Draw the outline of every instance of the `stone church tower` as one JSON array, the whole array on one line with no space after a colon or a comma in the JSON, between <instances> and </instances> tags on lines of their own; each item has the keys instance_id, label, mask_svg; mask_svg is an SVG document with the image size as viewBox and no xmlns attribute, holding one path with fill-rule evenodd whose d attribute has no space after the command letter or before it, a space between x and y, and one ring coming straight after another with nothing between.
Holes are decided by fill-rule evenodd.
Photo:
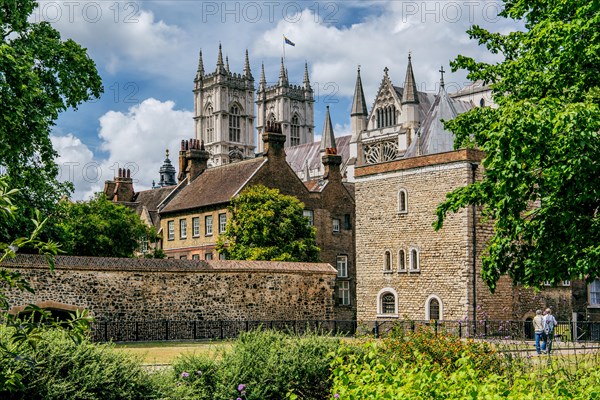
<instances>
[{"instance_id":1,"label":"stone church tower","mask_svg":"<svg viewBox=\"0 0 600 400\"><path fill-rule=\"evenodd\" d=\"M251 73L247 49L245 56L245 65L241 74L230 72L227 58L224 64L223 59L221 45L219 46L216 68L212 73L205 73L202 56L200 51L198 70L194 82L194 107L195 133L196 139L203 141L207 150L211 155L209 165L214 166L254 157L255 150L254 131L254 79Z\"/></svg>"},{"instance_id":2,"label":"stone church tower","mask_svg":"<svg viewBox=\"0 0 600 400\"><path fill-rule=\"evenodd\" d=\"M277 84L268 86L265 78L264 65L262 67L256 102L258 111L257 122L258 137L264 133L267 121L281 123L282 131L286 138L285 146L295 146L314 142L314 102L313 91L310 84L307 64L305 63L303 86L290 84L288 78L287 70L282 58L279 77ZM259 143L258 153L263 151L262 143Z\"/></svg>"}]
</instances>

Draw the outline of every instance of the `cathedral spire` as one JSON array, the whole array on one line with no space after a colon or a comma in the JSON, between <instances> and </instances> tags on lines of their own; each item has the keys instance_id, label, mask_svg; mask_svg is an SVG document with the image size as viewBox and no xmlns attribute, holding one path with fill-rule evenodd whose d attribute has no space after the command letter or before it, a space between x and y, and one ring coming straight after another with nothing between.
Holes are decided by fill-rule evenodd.
<instances>
[{"instance_id":1,"label":"cathedral spire","mask_svg":"<svg viewBox=\"0 0 600 400\"><path fill-rule=\"evenodd\" d=\"M287 85L287 76L284 64L284 60L282 56L281 61L279 79L279 85L282 86Z\"/></svg>"},{"instance_id":2,"label":"cathedral spire","mask_svg":"<svg viewBox=\"0 0 600 400\"><path fill-rule=\"evenodd\" d=\"M196 80L199 80L203 78L204 74L204 67L203 63L202 50L200 50L199 55L199 59L197 71Z\"/></svg>"},{"instance_id":3,"label":"cathedral spire","mask_svg":"<svg viewBox=\"0 0 600 400\"><path fill-rule=\"evenodd\" d=\"M245 62L243 71L243 75L247 78L251 80L253 80L253 77L251 73L250 65L249 60L248 50L246 48L245 55Z\"/></svg>"},{"instance_id":4,"label":"cathedral spire","mask_svg":"<svg viewBox=\"0 0 600 400\"><path fill-rule=\"evenodd\" d=\"M221 43L219 43L219 47L218 54L216 69L216 73L219 73L224 74L225 72L222 53L222 48Z\"/></svg>"},{"instance_id":5,"label":"cathedral spire","mask_svg":"<svg viewBox=\"0 0 600 400\"><path fill-rule=\"evenodd\" d=\"M362 116L367 117L368 113L364 94L360 72L360 66L358 66L357 73L354 96L351 111L351 116Z\"/></svg>"},{"instance_id":6,"label":"cathedral spire","mask_svg":"<svg viewBox=\"0 0 600 400\"><path fill-rule=\"evenodd\" d=\"M259 92L262 91L264 91L266 88L266 82L264 66L264 61L261 66L261 74L259 84Z\"/></svg>"},{"instance_id":7,"label":"cathedral spire","mask_svg":"<svg viewBox=\"0 0 600 400\"><path fill-rule=\"evenodd\" d=\"M325 121L322 135L320 149L321 152L325 152L329 149L336 149L336 145L334 133L330 116L329 106L327 106L326 111Z\"/></svg>"},{"instance_id":8,"label":"cathedral spire","mask_svg":"<svg viewBox=\"0 0 600 400\"><path fill-rule=\"evenodd\" d=\"M230 73L229 63L228 56L226 56L225 59L225 69L228 74Z\"/></svg>"},{"instance_id":9,"label":"cathedral spire","mask_svg":"<svg viewBox=\"0 0 600 400\"><path fill-rule=\"evenodd\" d=\"M411 55L409 51L408 59L408 63L404 85L403 93L401 101L401 104L417 104L419 103L416 84L412 67L411 59Z\"/></svg>"},{"instance_id":10,"label":"cathedral spire","mask_svg":"<svg viewBox=\"0 0 600 400\"><path fill-rule=\"evenodd\" d=\"M304 77L303 81L304 87L305 89L309 90L310 88L310 83L308 69L307 63L305 60Z\"/></svg>"}]
</instances>

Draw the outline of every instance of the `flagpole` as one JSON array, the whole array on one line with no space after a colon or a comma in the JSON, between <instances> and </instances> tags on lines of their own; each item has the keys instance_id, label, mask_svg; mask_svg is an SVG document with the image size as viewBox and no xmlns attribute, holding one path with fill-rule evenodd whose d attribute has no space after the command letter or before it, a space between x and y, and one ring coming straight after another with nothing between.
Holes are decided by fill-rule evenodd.
<instances>
[{"instance_id":1,"label":"flagpole","mask_svg":"<svg viewBox=\"0 0 600 400\"><path fill-rule=\"evenodd\" d=\"M285 64L285 37L286 36L282 35L283 39L282 42L283 56L283 60Z\"/></svg>"}]
</instances>

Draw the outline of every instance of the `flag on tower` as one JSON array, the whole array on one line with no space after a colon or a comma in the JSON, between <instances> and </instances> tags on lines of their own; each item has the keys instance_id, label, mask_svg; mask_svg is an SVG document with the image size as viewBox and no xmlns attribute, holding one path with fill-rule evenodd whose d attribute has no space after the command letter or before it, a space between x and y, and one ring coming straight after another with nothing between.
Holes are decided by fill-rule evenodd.
<instances>
[{"instance_id":1,"label":"flag on tower","mask_svg":"<svg viewBox=\"0 0 600 400\"><path fill-rule=\"evenodd\" d=\"M290 40L284 35L284 43L292 46L295 46L295 43Z\"/></svg>"}]
</instances>

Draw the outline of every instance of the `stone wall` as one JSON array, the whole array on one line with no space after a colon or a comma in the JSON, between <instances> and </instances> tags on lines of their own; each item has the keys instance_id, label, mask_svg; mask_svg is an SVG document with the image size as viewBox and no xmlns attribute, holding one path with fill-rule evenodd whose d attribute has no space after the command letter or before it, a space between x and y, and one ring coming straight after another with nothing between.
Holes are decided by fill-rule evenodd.
<instances>
[{"instance_id":1,"label":"stone wall","mask_svg":"<svg viewBox=\"0 0 600 400\"><path fill-rule=\"evenodd\" d=\"M99 320L141 321L162 319L175 320L320 320L333 319L333 292L336 270L327 264L235 261L209 261L98 258L84 257L56 257L56 270L51 272L42 256L20 255L13 260L4 261L2 267L19 270L35 289L35 295L14 290L8 292L12 312L18 312L27 304L50 305L64 310L87 309Z\"/></svg>"}]
</instances>

